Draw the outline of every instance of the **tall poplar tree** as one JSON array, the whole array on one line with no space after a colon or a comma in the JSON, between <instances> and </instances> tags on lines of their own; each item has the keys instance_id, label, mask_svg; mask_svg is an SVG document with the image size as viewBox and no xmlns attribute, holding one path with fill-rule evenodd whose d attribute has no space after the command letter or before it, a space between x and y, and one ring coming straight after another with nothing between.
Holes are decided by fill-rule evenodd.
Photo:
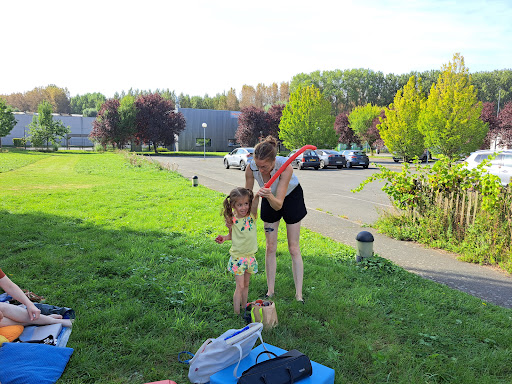
<instances>
[{"instance_id":1,"label":"tall poplar tree","mask_svg":"<svg viewBox=\"0 0 512 384\"><path fill-rule=\"evenodd\" d=\"M482 144L489 128L480 118L483 103L477 101L477 93L471 83L469 72L464 63L464 58L457 52L452 61L442 67L442 71L436 84L432 85L428 98L419 118L419 129L425 136L425 142L427 147L433 148L438 152L454 159L478 149Z\"/></svg>"},{"instance_id":2,"label":"tall poplar tree","mask_svg":"<svg viewBox=\"0 0 512 384\"><path fill-rule=\"evenodd\" d=\"M384 142L389 151L399 157L410 159L416 156L421 156L425 148L424 140L424 136L420 131L418 127L418 120L424 100L421 90L421 79L416 80L412 75L402 90L398 90L394 98L394 102L390 104L389 108L385 108L385 117L377 127Z\"/></svg>"},{"instance_id":3,"label":"tall poplar tree","mask_svg":"<svg viewBox=\"0 0 512 384\"><path fill-rule=\"evenodd\" d=\"M337 143L338 138L334 128L334 123L335 117L331 115L331 103L322 96L319 89L313 86L307 87L298 87L290 96L289 102L284 109L279 127L280 129L279 137L287 148L292 149L303 146L308 144L315 145L320 148L333 148Z\"/></svg>"}]
</instances>

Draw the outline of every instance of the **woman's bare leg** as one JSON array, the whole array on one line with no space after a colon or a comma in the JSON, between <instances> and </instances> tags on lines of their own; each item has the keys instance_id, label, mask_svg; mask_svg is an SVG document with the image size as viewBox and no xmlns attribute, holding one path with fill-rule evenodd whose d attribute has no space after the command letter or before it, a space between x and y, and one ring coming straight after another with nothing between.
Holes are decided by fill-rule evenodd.
<instances>
[{"instance_id":1,"label":"woman's bare leg","mask_svg":"<svg viewBox=\"0 0 512 384\"><path fill-rule=\"evenodd\" d=\"M22 325L26 326L31 325L38 325L61 324L65 327L71 327L72 323L70 319L65 319L42 315L36 320L31 321L28 314L26 309L21 307L6 303L0 303L0 311L3 315L3 317L0 321L0 327L11 325Z\"/></svg>"},{"instance_id":2,"label":"woman's bare leg","mask_svg":"<svg viewBox=\"0 0 512 384\"><path fill-rule=\"evenodd\" d=\"M277 243L278 229L279 225L279 221L273 223L264 223L265 234L266 238L265 268L266 277L267 281L267 295L270 296L274 295L275 289L275 282L277 263L276 259Z\"/></svg>"},{"instance_id":3,"label":"woman's bare leg","mask_svg":"<svg viewBox=\"0 0 512 384\"><path fill-rule=\"evenodd\" d=\"M287 235L289 251L291 256L292 262L292 269L296 292L295 298L299 301L303 301L303 295L302 291L303 285L303 262L300 249L300 232L301 222L291 224L287 224Z\"/></svg>"}]
</instances>

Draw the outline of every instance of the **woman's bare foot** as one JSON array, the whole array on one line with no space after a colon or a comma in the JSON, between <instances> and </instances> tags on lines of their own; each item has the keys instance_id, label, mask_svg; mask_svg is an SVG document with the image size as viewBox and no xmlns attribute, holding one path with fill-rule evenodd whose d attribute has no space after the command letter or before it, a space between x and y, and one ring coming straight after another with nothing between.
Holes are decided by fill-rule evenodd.
<instances>
[{"instance_id":1,"label":"woman's bare foot","mask_svg":"<svg viewBox=\"0 0 512 384\"><path fill-rule=\"evenodd\" d=\"M74 320L72 319L62 319L62 323L63 327L66 327L71 328L72 326L72 324Z\"/></svg>"}]
</instances>

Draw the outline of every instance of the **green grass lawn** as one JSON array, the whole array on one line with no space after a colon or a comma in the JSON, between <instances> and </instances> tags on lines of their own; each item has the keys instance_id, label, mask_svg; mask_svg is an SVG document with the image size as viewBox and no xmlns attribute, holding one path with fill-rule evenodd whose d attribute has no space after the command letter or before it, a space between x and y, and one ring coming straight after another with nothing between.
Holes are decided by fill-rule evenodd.
<instances>
[{"instance_id":1,"label":"green grass lawn","mask_svg":"<svg viewBox=\"0 0 512 384\"><path fill-rule=\"evenodd\" d=\"M187 384L187 367L177 362L178 352L185 350L194 352L208 337L216 337L226 330L243 326L242 321L232 314L233 277L226 270L230 244L219 245L214 242L215 236L226 231L220 213L223 195L202 186L193 188L189 180L143 161L134 166L122 155L111 153L72 154L66 153L38 154L20 151L0 153L0 267L21 287L47 297L47 303L74 308L78 316L68 345L75 351L59 383L141 383L168 379ZM512 379L512 312L409 273L379 257L360 265L355 263L353 249L303 228L301 239L305 268L305 305L295 302L290 258L286 248L285 230L280 233L276 291L279 326L263 333L264 341L284 349L297 348L315 360L336 370L336 383L510 383ZM264 234L259 221L259 250L257 254L261 271L251 281L249 299L261 298L266 289L264 270Z\"/></svg>"}]
</instances>

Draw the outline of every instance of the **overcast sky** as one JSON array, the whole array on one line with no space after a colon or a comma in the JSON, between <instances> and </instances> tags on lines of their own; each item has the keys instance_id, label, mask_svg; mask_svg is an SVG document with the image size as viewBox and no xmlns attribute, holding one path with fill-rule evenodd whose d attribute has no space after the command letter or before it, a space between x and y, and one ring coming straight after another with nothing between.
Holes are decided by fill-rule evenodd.
<instances>
[{"instance_id":1,"label":"overcast sky","mask_svg":"<svg viewBox=\"0 0 512 384\"><path fill-rule=\"evenodd\" d=\"M238 95L243 85L269 84L290 81L295 74L338 69L366 68L385 73L399 74L440 68L451 60L455 52L461 53L470 72L512 69L512 0L458 0L454 1L390 0L318 0L312 1L290 0L257 1L231 0L183 0L179 1L149 0L140 1L19 0L2 1L0 31L2 42L0 57L0 95L27 91L39 86L53 84L69 90L71 96L98 91L109 97L129 88L148 90L168 89L191 96L222 93L234 87Z\"/></svg>"}]
</instances>

